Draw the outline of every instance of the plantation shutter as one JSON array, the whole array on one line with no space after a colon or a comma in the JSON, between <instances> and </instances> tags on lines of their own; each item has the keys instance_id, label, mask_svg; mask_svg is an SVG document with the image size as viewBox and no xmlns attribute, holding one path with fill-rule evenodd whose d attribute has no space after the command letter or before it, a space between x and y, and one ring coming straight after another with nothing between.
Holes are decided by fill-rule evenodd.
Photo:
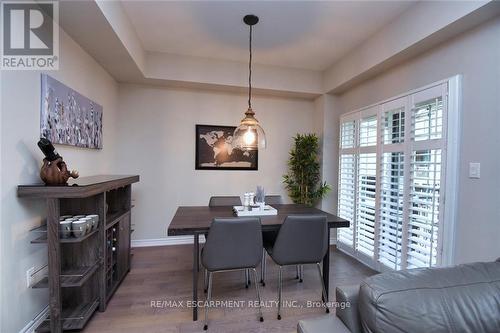
<instances>
[{"instance_id":1,"label":"plantation shutter","mask_svg":"<svg viewBox=\"0 0 500 333\"><path fill-rule=\"evenodd\" d=\"M394 152L392 153L384 153L382 158L381 185L380 216L379 247L379 261L383 264L394 269L400 269L401 265L402 239L404 195L404 152Z\"/></svg>"},{"instance_id":2,"label":"plantation shutter","mask_svg":"<svg viewBox=\"0 0 500 333\"><path fill-rule=\"evenodd\" d=\"M396 270L401 268L403 236L405 175L405 131L407 119L406 120L407 98L402 98L386 103L382 106L381 117L381 128L382 146L380 152L381 156L380 160L381 168L380 177L379 226L380 224L378 239L378 261L385 266Z\"/></svg>"},{"instance_id":3,"label":"plantation shutter","mask_svg":"<svg viewBox=\"0 0 500 333\"><path fill-rule=\"evenodd\" d=\"M339 174L338 189L339 193L338 200L338 215L352 222L349 228L341 228L338 233L338 241L339 241L353 247L354 237L353 228L355 216L355 205L356 185L355 181L356 177L356 157L355 153L356 139L356 121L351 119L347 119L341 122L340 141L340 151Z\"/></svg>"},{"instance_id":4,"label":"plantation shutter","mask_svg":"<svg viewBox=\"0 0 500 333\"><path fill-rule=\"evenodd\" d=\"M356 219L357 223L356 230L356 249L368 256L372 257L374 253L375 225L375 217L376 181L376 153L365 153L359 155L358 165L357 212Z\"/></svg>"},{"instance_id":5,"label":"plantation shutter","mask_svg":"<svg viewBox=\"0 0 500 333\"><path fill-rule=\"evenodd\" d=\"M377 112L378 108L370 108L362 111L360 115L358 140L359 142L359 150L357 168L356 225L355 250L371 258L374 254L375 240L376 195L377 187L377 125L378 121L377 116Z\"/></svg>"},{"instance_id":6,"label":"plantation shutter","mask_svg":"<svg viewBox=\"0 0 500 333\"><path fill-rule=\"evenodd\" d=\"M350 228L338 228L338 248L351 254L378 270L429 267L440 264L442 248L443 212L444 195L442 190L445 177L447 102L448 84L444 83L341 117L338 198L338 215L352 222Z\"/></svg>"},{"instance_id":7,"label":"plantation shutter","mask_svg":"<svg viewBox=\"0 0 500 333\"><path fill-rule=\"evenodd\" d=\"M442 200L441 185L444 174L442 167L443 151L445 147L444 136L444 121L445 117L444 108L446 94L444 86L438 86L410 96L412 100L411 125L412 129L411 134L412 146L411 155L409 199L408 205L407 258L406 262L407 268L424 267L430 267L437 264L440 250L439 242L440 223L442 219Z\"/></svg>"}]
</instances>

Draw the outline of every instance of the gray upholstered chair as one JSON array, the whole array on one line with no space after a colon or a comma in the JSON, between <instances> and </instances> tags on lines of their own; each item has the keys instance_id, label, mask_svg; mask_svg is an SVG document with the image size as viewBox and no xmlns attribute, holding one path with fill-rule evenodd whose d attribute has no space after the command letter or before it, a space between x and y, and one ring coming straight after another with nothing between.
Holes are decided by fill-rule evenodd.
<instances>
[{"instance_id":1,"label":"gray upholstered chair","mask_svg":"<svg viewBox=\"0 0 500 333\"><path fill-rule=\"evenodd\" d=\"M209 200L209 207L225 207L240 206L242 205L241 198L238 196L212 196ZM247 289L251 282L249 270L245 270L245 286ZM206 233L205 235L205 239L207 237ZM206 293L206 288L205 291Z\"/></svg>"},{"instance_id":2,"label":"gray upholstered chair","mask_svg":"<svg viewBox=\"0 0 500 333\"><path fill-rule=\"evenodd\" d=\"M265 203L270 205L283 204L283 200L281 195L266 195L265 198ZM264 243L274 243L278 233L277 231L264 231L263 234ZM261 279L260 283L265 286L266 262L266 252L267 251L263 250L262 258L261 271ZM303 265L296 265L296 278L301 284L303 281Z\"/></svg>"},{"instance_id":3,"label":"gray upholstered chair","mask_svg":"<svg viewBox=\"0 0 500 333\"><path fill-rule=\"evenodd\" d=\"M264 244L264 247L275 263L279 265L278 284L278 312L277 319L281 320L282 286L282 267L289 265L315 264L317 267L322 287L323 303L328 314L329 310L327 304L328 301L322 275L320 263L328 250L329 243L327 237L327 223L326 216L318 215L294 215L286 218L279 231L278 235L274 244Z\"/></svg>"},{"instance_id":4,"label":"gray upholstered chair","mask_svg":"<svg viewBox=\"0 0 500 333\"><path fill-rule=\"evenodd\" d=\"M265 203L269 205L278 204L283 204L283 200L281 195L266 195L265 198Z\"/></svg>"},{"instance_id":5,"label":"gray upholstered chair","mask_svg":"<svg viewBox=\"0 0 500 333\"><path fill-rule=\"evenodd\" d=\"M209 207L228 206L238 206L242 205L241 198L238 196L211 196L209 202Z\"/></svg>"},{"instance_id":6,"label":"gray upholstered chair","mask_svg":"<svg viewBox=\"0 0 500 333\"><path fill-rule=\"evenodd\" d=\"M205 245L202 252L202 264L207 273L208 281L207 304L210 304L212 292L212 279L213 273L217 272L237 270L252 270L253 272L256 291L259 304L259 318L262 323L263 319L262 312L260 306L261 301L257 277L256 268L259 264L261 259L262 244L262 232L260 218L256 217L249 217L247 218L217 218L212 222ZM208 305L205 308L205 321L204 330L208 329Z\"/></svg>"}]
</instances>

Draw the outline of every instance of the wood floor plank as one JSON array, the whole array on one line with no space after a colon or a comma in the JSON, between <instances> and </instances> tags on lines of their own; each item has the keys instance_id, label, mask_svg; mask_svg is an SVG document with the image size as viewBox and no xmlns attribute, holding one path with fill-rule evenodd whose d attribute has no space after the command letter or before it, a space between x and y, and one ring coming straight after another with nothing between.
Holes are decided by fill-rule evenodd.
<instances>
[{"instance_id":1,"label":"wood floor plank","mask_svg":"<svg viewBox=\"0 0 500 333\"><path fill-rule=\"evenodd\" d=\"M104 313L96 313L84 329L84 333L130 333L145 332L180 333L203 332L204 308L199 309L199 321L192 322L192 309L185 306L185 303L191 299L191 289L192 245L177 245L171 246L140 248L134 249L131 270L114 295ZM276 320L277 309L272 302L277 300L277 267L268 257L266 286L260 288L262 300L269 306L262 309L264 318L264 323L258 321L257 308L247 307L248 301L256 301L255 288L253 282L249 289L244 288L244 272L218 273L214 275L213 286L213 299L221 301L241 301L246 306L229 308L223 307L209 309L209 332L246 332L250 333L271 332L295 332L299 320L327 315L322 308L307 308L307 301L319 301L321 297L321 287L317 270L314 265L304 267L304 282L299 284L295 277L295 267L288 267L284 270L283 291L283 299L289 301L291 306L283 309L281 321ZM355 260L332 247L330 258L330 278L331 302L335 298L334 288L339 285L358 283L375 272ZM153 307L152 302L174 303L184 301L183 307ZM199 299L204 300L202 274L200 274L199 288L200 292Z\"/></svg>"}]
</instances>

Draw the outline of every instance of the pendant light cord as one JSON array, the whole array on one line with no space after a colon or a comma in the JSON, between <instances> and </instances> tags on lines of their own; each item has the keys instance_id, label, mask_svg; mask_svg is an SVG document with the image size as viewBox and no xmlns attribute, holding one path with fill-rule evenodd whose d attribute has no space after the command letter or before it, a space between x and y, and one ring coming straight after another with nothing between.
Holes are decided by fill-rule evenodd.
<instances>
[{"instance_id":1,"label":"pendant light cord","mask_svg":"<svg viewBox=\"0 0 500 333\"><path fill-rule=\"evenodd\" d=\"M249 43L249 77L248 81L249 81L248 100L248 106L251 110L251 96L252 86L251 84L252 68L252 28L253 28L251 24L250 26Z\"/></svg>"}]
</instances>

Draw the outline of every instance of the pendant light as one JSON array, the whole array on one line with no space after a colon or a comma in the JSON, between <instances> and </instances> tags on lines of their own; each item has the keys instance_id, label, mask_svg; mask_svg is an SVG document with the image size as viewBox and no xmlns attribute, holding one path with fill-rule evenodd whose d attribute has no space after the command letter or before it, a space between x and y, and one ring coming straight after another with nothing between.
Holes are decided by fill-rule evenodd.
<instances>
[{"instance_id":1,"label":"pendant light","mask_svg":"<svg viewBox=\"0 0 500 333\"><path fill-rule=\"evenodd\" d=\"M248 108L245 113L245 117L241 120L240 124L234 131L232 144L234 148L248 151L249 150L253 150L264 149L266 146L266 139L264 131L255 117L255 113L252 109L251 102L251 97L252 87L251 83L252 67L252 29L254 25L258 23L259 19L256 15L246 15L243 19L244 23L249 26L249 63Z\"/></svg>"}]
</instances>

